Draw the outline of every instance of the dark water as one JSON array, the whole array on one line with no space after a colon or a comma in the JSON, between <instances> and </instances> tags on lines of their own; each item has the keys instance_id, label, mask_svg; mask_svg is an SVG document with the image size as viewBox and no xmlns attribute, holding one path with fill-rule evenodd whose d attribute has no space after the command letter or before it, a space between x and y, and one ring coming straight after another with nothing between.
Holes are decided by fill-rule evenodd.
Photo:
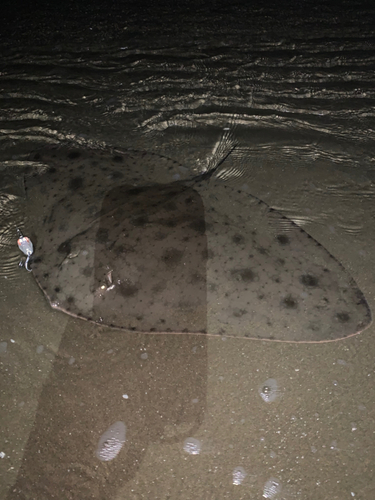
<instances>
[{"instance_id":1,"label":"dark water","mask_svg":"<svg viewBox=\"0 0 375 500\"><path fill-rule=\"evenodd\" d=\"M0 303L1 331L0 345L2 417L0 445L1 497L15 499L232 498L372 499L375 488L373 473L374 378L372 327L353 339L324 345L282 345L233 340L110 334L50 309L30 274L19 268L15 226L27 231L29 216L34 209L28 202L23 183L27 154L43 146L69 144L83 149L114 147L140 149L165 155L185 166L187 176L204 170L225 125L233 124L238 145L233 154L235 167L228 176L241 175L253 194L288 216L323 244L351 272L374 311L374 129L374 7L364 2L320 2L162 2L111 2L88 4L69 2L59 5L40 2L5 4L1 23L0 96L1 101L0 154L1 166ZM118 449L119 453L112 461L101 460Z\"/></svg>"}]
</instances>

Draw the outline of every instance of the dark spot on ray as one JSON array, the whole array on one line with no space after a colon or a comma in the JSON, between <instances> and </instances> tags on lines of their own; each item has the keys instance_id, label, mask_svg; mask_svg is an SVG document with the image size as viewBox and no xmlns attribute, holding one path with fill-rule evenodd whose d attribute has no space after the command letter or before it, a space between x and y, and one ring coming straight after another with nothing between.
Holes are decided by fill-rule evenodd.
<instances>
[{"instance_id":1,"label":"dark spot on ray","mask_svg":"<svg viewBox=\"0 0 375 500\"><path fill-rule=\"evenodd\" d=\"M113 161L117 162L121 162L123 161L123 157L120 155L117 155L113 156Z\"/></svg>"},{"instance_id":2,"label":"dark spot on ray","mask_svg":"<svg viewBox=\"0 0 375 500\"><path fill-rule=\"evenodd\" d=\"M174 188L172 189L168 189L167 187L167 192L168 192L170 197L173 197L177 195L178 194L179 194L181 193Z\"/></svg>"},{"instance_id":3,"label":"dark spot on ray","mask_svg":"<svg viewBox=\"0 0 375 500\"><path fill-rule=\"evenodd\" d=\"M245 239L242 235L238 234L235 234L232 238L233 243L237 244L235 245L240 245L244 244L245 240Z\"/></svg>"},{"instance_id":4,"label":"dark spot on ray","mask_svg":"<svg viewBox=\"0 0 375 500\"><path fill-rule=\"evenodd\" d=\"M243 309L237 309L233 311L233 315L234 317L238 317L238 318L243 316L248 313L247 312L247 311Z\"/></svg>"},{"instance_id":5,"label":"dark spot on ray","mask_svg":"<svg viewBox=\"0 0 375 500\"><path fill-rule=\"evenodd\" d=\"M173 228L177 226L178 225L178 221L176 220L167 219L169 220L165 221L164 220L164 225L167 227Z\"/></svg>"},{"instance_id":6,"label":"dark spot on ray","mask_svg":"<svg viewBox=\"0 0 375 500\"><path fill-rule=\"evenodd\" d=\"M277 241L282 245L288 245L290 242L290 240L288 236L281 234L277 236Z\"/></svg>"},{"instance_id":7,"label":"dark spot on ray","mask_svg":"<svg viewBox=\"0 0 375 500\"><path fill-rule=\"evenodd\" d=\"M119 255L125 252L125 248L124 245L119 245L113 249L115 250L114 251L116 255Z\"/></svg>"},{"instance_id":8,"label":"dark spot on ray","mask_svg":"<svg viewBox=\"0 0 375 500\"><path fill-rule=\"evenodd\" d=\"M169 266L173 266L178 264L181 260L183 255L183 251L181 251L175 248L170 248L165 251L162 257L162 261Z\"/></svg>"},{"instance_id":9,"label":"dark spot on ray","mask_svg":"<svg viewBox=\"0 0 375 500\"><path fill-rule=\"evenodd\" d=\"M163 232L160 231L156 233L154 237L155 240L160 241L166 238L167 236L167 234Z\"/></svg>"},{"instance_id":10,"label":"dark spot on ray","mask_svg":"<svg viewBox=\"0 0 375 500\"><path fill-rule=\"evenodd\" d=\"M33 157L33 159L37 161L41 159L41 155L40 153L36 153Z\"/></svg>"},{"instance_id":11,"label":"dark spot on ray","mask_svg":"<svg viewBox=\"0 0 375 500\"><path fill-rule=\"evenodd\" d=\"M57 249L57 250L59 253L67 255L71 253L71 244L70 240L64 241L66 242L61 243Z\"/></svg>"},{"instance_id":12,"label":"dark spot on ray","mask_svg":"<svg viewBox=\"0 0 375 500\"><path fill-rule=\"evenodd\" d=\"M167 203L164 206L164 208L168 211L177 211L177 207L175 203L172 201Z\"/></svg>"},{"instance_id":13,"label":"dark spot on ray","mask_svg":"<svg viewBox=\"0 0 375 500\"><path fill-rule=\"evenodd\" d=\"M93 271L92 267L88 266L86 267L82 270L81 274L86 277L90 277L91 276Z\"/></svg>"},{"instance_id":14,"label":"dark spot on ray","mask_svg":"<svg viewBox=\"0 0 375 500\"><path fill-rule=\"evenodd\" d=\"M144 188L136 187L131 189L130 189L126 192L130 195L135 196L142 193L144 190Z\"/></svg>"},{"instance_id":15,"label":"dark spot on ray","mask_svg":"<svg viewBox=\"0 0 375 500\"><path fill-rule=\"evenodd\" d=\"M149 220L147 216L145 215L143 215L132 219L132 221L131 221L134 226L138 227L142 227L148 224Z\"/></svg>"},{"instance_id":16,"label":"dark spot on ray","mask_svg":"<svg viewBox=\"0 0 375 500\"><path fill-rule=\"evenodd\" d=\"M268 255L269 251L268 253L268 250L263 247L258 247L257 249L260 254L264 255Z\"/></svg>"},{"instance_id":17,"label":"dark spot on ray","mask_svg":"<svg viewBox=\"0 0 375 500\"><path fill-rule=\"evenodd\" d=\"M316 287L317 287L319 282L318 278L310 274L305 274L300 277L300 282L304 285L311 288Z\"/></svg>"},{"instance_id":18,"label":"dark spot on ray","mask_svg":"<svg viewBox=\"0 0 375 500\"><path fill-rule=\"evenodd\" d=\"M76 191L82 189L84 183L82 177L75 177L69 181L69 189L73 190L71 191Z\"/></svg>"},{"instance_id":19,"label":"dark spot on ray","mask_svg":"<svg viewBox=\"0 0 375 500\"><path fill-rule=\"evenodd\" d=\"M195 220L189 224L189 227L194 230L199 234L204 234L206 229L206 226L205 221L200 219L197 219Z\"/></svg>"},{"instance_id":20,"label":"dark spot on ray","mask_svg":"<svg viewBox=\"0 0 375 500\"><path fill-rule=\"evenodd\" d=\"M99 228L97 232L96 239L97 242L100 243L105 243L109 240L108 239L109 232L107 228Z\"/></svg>"},{"instance_id":21,"label":"dark spot on ray","mask_svg":"<svg viewBox=\"0 0 375 500\"><path fill-rule=\"evenodd\" d=\"M73 151L68 154L68 158L74 160L72 159L76 159L80 157L81 156L80 152L76 151Z\"/></svg>"},{"instance_id":22,"label":"dark spot on ray","mask_svg":"<svg viewBox=\"0 0 375 500\"><path fill-rule=\"evenodd\" d=\"M48 174L53 174L57 172L55 171L57 171L55 167L51 167L50 169L49 167Z\"/></svg>"},{"instance_id":23,"label":"dark spot on ray","mask_svg":"<svg viewBox=\"0 0 375 500\"><path fill-rule=\"evenodd\" d=\"M155 295L156 294L162 291L166 288L166 286L165 282L160 282L158 283L152 287L152 291Z\"/></svg>"},{"instance_id":24,"label":"dark spot on ray","mask_svg":"<svg viewBox=\"0 0 375 500\"><path fill-rule=\"evenodd\" d=\"M200 274L195 273L191 275L191 283L195 284L200 283L206 282L205 281L205 277Z\"/></svg>"},{"instance_id":25,"label":"dark spot on ray","mask_svg":"<svg viewBox=\"0 0 375 500\"><path fill-rule=\"evenodd\" d=\"M250 283L254 281L256 276L254 272L249 268L245 268L245 269L236 269L231 271L231 274L236 280Z\"/></svg>"},{"instance_id":26,"label":"dark spot on ray","mask_svg":"<svg viewBox=\"0 0 375 500\"><path fill-rule=\"evenodd\" d=\"M67 296L67 301L69 304L73 304L75 301L74 297L73 296L69 296L68 298Z\"/></svg>"},{"instance_id":27,"label":"dark spot on ray","mask_svg":"<svg viewBox=\"0 0 375 500\"><path fill-rule=\"evenodd\" d=\"M123 178L123 174L121 172L115 171L111 173L111 178L114 179L119 179Z\"/></svg>"},{"instance_id":28,"label":"dark spot on ray","mask_svg":"<svg viewBox=\"0 0 375 500\"><path fill-rule=\"evenodd\" d=\"M42 262L42 257L36 257L33 261L34 263L38 263Z\"/></svg>"},{"instance_id":29,"label":"dark spot on ray","mask_svg":"<svg viewBox=\"0 0 375 500\"><path fill-rule=\"evenodd\" d=\"M340 323L345 323L349 321L350 321L350 315L348 313L344 312L341 312L336 315L336 316Z\"/></svg>"},{"instance_id":30,"label":"dark spot on ray","mask_svg":"<svg viewBox=\"0 0 375 500\"><path fill-rule=\"evenodd\" d=\"M282 300L282 304L285 308L290 309L296 309L298 305L298 301L292 295L288 295Z\"/></svg>"},{"instance_id":31,"label":"dark spot on ray","mask_svg":"<svg viewBox=\"0 0 375 500\"><path fill-rule=\"evenodd\" d=\"M44 273L43 276L44 279L47 279L49 277L49 273Z\"/></svg>"},{"instance_id":32,"label":"dark spot on ray","mask_svg":"<svg viewBox=\"0 0 375 500\"><path fill-rule=\"evenodd\" d=\"M126 283L120 283L120 284L118 287L119 291L122 296L126 298L135 296L138 292L139 291L137 287L135 285Z\"/></svg>"},{"instance_id":33,"label":"dark spot on ray","mask_svg":"<svg viewBox=\"0 0 375 500\"><path fill-rule=\"evenodd\" d=\"M312 331L316 332L320 331L320 328L318 324L311 322L310 324L309 322L308 328Z\"/></svg>"},{"instance_id":34,"label":"dark spot on ray","mask_svg":"<svg viewBox=\"0 0 375 500\"><path fill-rule=\"evenodd\" d=\"M60 287L55 287L54 290L57 294L58 293L61 291Z\"/></svg>"}]
</instances>

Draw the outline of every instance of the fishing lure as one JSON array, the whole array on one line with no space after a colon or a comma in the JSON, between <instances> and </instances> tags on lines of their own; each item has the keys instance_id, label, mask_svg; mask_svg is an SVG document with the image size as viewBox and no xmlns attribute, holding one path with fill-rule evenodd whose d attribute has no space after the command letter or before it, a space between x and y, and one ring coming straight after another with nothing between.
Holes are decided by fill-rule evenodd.
<instances>
[{"instance_id":1,"label":"fishing lure","mask_svg":"<svg viewBox=\"0 0 375 500\"><path fill-rule=\"evenodd\" d=\"M31 241L28 237L23 236L20 230L18 228L17 230L19 237L17 241L18 246L21 251L26 255L26 259L24 264L27 271L29 272L33 271L28 267L28 263L30 258L33 253L34 250L33 245ZM22 259L19 265L23 267L23 264Z\"/></svg>"}]
</instances>

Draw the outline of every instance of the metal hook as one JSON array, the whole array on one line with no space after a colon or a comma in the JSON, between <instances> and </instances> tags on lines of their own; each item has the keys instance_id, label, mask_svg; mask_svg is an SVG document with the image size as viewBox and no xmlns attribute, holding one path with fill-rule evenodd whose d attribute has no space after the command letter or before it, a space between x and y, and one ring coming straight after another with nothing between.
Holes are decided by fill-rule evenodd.
<instances>
[{"instance_id":1,"label":"metal hook","mask_svg":"<svg viewBox=\"0 0 375 500\"><path fill-rule=\"evenodd\" d=\"M31 241L28 237L23 236L22 232L17 228L17 232L19 237L17 241L18 246L21 251L26 255L25 267L28 272L29 272L33 271L28 267L29 260L34 251L33 245ZM22 261L21 260L20 265L22 265Z\"/></svg>"}]
</instances>

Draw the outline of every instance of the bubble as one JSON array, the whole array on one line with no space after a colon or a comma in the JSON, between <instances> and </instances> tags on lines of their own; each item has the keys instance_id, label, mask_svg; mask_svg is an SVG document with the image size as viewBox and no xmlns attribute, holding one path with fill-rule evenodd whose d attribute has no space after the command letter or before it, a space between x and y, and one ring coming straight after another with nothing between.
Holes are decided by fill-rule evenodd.
<instances>
[{"instance_id":1,"label":"bubble","mask_svg":"<svg viewBox=\"0 0 375 500\"><path fill-rule=\"evenodd\" d=\"M272 477L265 483L263 491L263 498L274 500L278 499L281 492L282 487L281 482L277 479Z\"/></svg>"},{"instance_id":2,"label":"bubble","mask_svg":"<svg viewBox=\"0 0 375 500\"><path fill-rule=\"evenodd\" d=\"M198 439L191 437L188 438L184 440L183 450L192 455L197 455L200 453L201 449L201 443Z\"/></svg>"},{"instance_id":3,"label":"bubble","mask_svg":"<svg viewBox=\"0 0 375 500\"><path fill-rule=\"evenodd\" d=\"M234 485L238 485L242 484L242 483L247 475L247 474L244 468L240 466L239 466L234 469L232 474L233 476L233 483Z\"/></svg>"},{"instance_id":4,"label":"bubble","mask_svg":"<svg viewBox=\"0 0 375 500\"><path fill-rule=\"evenodd\" d=\"M141 357L142 360L144 360L148 359L148 354L146 353L142 353L140 357Z\"/></svg>"},{"instance_id":5,"label":"bubble","mask_svg":"<svg viewBox=\"0 0 375 500\"><path fill-rule=\"evenodd\" d=\"M43 352L44 348L44 347L43 345L39 345L40 346L37 346L36 351L39 355L40 354Z\"/></svg>"},{"instance_id":6,"label":"bubble","mask_svg":"<svg viewBox=\"0 0 375 500\"><path fill-rule=\"evenodd\" d=\"M333 440L330 445L330 449L335 451L339 451L337 444L337 441L335 440Z\"/></svg>"},{"instance_id":7,"label":"bubble","mask_svg":"<svg viewBox=\"0 0 375 500\"><path fill-rule=\"evenodd\" d=\"M125 424L121 421L117 421L108 428L102 435L99 440L97 448L96 453L97 458L102 461L109 461L114 459L118 454L123 446L125 442L126 428Z\"/></svg>"},{"instance_id":8,"label":"bubble","mask_svg":"<svg viewBox=\"0 0 375 500\"><path fill-rule=\"evenodd\" d=\"M268 379L259 387L258 391L262 399L267 403L273 402L274 401L278 398L280 394L280 390L278 386L277 381L274 379Z\"/></svg>"}]
</instances>

